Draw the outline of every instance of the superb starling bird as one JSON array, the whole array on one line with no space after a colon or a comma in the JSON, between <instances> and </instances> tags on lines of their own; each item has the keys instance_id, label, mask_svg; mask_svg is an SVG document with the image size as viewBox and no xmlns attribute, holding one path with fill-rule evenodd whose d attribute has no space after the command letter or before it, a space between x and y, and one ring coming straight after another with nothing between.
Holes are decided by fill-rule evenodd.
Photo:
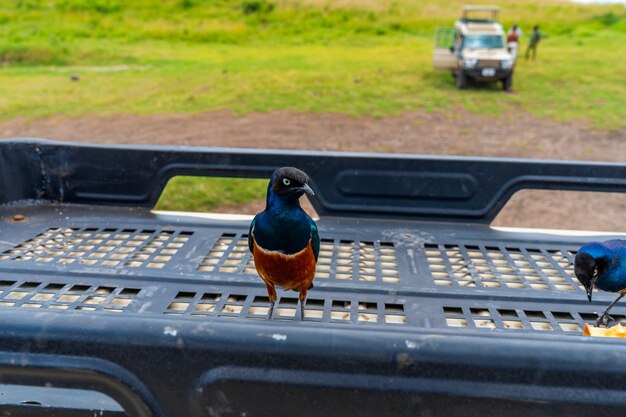
<instances>
[{"instance_id":1,"label":"superb starling bird","mask_svg":"<svg viewBox=\"0 0 626 417\"><path fill-rule=\"evenodd\" d=\"M606 327L609 322L615 320L609 314L610 309L626 294L626 240L615 239L600 243L594 242L587 244L580 248L575 258L575 274L578 279L586 289L589 301L591 302L593 287L609 292L620 293L619 297L608 306L602 315L597 318L595 325L602 324Z\"/></svg>"},{"instance_id":2,"label":"superb starling bird","mask_svg":"<svg viewBox=\"0 0 626 417\"><path fill-rule=\"evenodd\" d=\"M299 292L300 306L300 320L304 319L304 302L308 291L312 286L320 245L319 233L315 223L300 206L299 199L303 194L315 195L308 184L309 178L304 172L292 167L283 167L273 172L268 186L265 210L257 214L251 223L248 238L249 248L253 255L256 270L266 285L271 305L269 316L271 320L277 296L275 285Z\"/></svg>"}]
</instances>

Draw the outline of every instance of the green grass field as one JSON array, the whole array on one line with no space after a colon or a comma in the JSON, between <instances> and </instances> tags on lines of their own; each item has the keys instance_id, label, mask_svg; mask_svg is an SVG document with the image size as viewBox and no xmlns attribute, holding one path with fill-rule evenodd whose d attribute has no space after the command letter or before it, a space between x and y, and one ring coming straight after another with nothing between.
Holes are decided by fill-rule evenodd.
<instances>
[{"instance_id":1,"label":"green grass field","mask_svg":"<svg viewBox=\"0 0 626 417\"><path fill-rule=\"evenodd\" d=\"M529 35L531 25L539 22L546 36L539 49L540 60L530 64L521 61L516 73L515 94L495 94L491 88L457 92L448 74L432 71L431 58L433 30L438 26L450 26L461 10L462 1L409 0L280 0L269 3L263 0L177 0L155 2L148 0L20 0L0 3L0 86L0 119L35 118L60 114L78 116L99 114L196 112L227 108L239 113L287 109L318 112L340 112L360 116L381 116L419 109L438 112L460 104L469 111L494 114L507 109L519 109L562 120L585 119L602 128L626 127L624 68L626 56L621 52L626 41L626 9L622 6L571 5L561 1L534 1L502 2L502 20L506 27L517 21ZM80 83L68 81L74 73L81 77Z\"/></svg>"},{"instance_id":2,"label":"green grass field","mask_svg":"<svg viewBox=\"0 0 626 417\"><path fill-rule=\"evenodd\" d=\"M522 53L533 24L539 24L545 36L539 48L539 59L534 63L518 62L513 93L503 94L494 87L457 91L449 74L433 71L431 60L434 28L441 26L451 27L465 1L421 0L13 0L0 3L0 121L19 117L26 120L57 115L80 116L122 114L193 113L226 108L238 113L286 110L344 113L357 116L378 117L416 110L445 111L461 107L471 112L496 115L505 110L520 110L559 120L586 120L599 129L626 128L625 81L626 8L620 5L602 6L572 4L558 0L534 0L500 1L505 28L517 22L526 33L522 40ZM193 189L186 207L198 198L199 187ZM236 193L221 202L237 203ZM71 75L79 75L80 82L69 81ZM212 209L212 202L201 206Z\"/></svg>"},{"instance_id":3,"label":"green grass field","mask_svg":"<svg viewBox=\"0 0 626 417\"><path fill-rule=\"evenodd\" d=\"M264 200L267 187L267 180L261 180L230 178L203 178L183 176L170 179L155 208L156 210L176 211L203 212L211 211L224 206L234 206L244 204L254 200Z\"/></svg>"}]
</instances>

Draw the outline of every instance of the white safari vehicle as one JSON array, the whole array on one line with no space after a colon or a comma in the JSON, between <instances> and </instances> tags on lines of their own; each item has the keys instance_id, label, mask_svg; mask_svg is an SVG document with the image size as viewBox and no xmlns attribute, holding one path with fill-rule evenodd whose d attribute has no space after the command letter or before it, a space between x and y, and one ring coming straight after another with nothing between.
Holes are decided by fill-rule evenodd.
<instances>
[{"instance_id":1,"label":"white safari vehicle","mask_svg":"<svg viewBox=\"0 0 626 417\"><path fill-rule=\"evenodd\" d=\"M443 28L437 29L435 39L435 47L433 55L433 64L436 69L447 70L451 71L456 80L456 86L460 89L466 88L468 80L483 81L501 81L503 90L510 90L512 86L515 57L506 47L505 34L501 24L497 21L500 7L494 6L464 6L461 20L456 21L454 29Z\"/></svg>"}]
</instances>

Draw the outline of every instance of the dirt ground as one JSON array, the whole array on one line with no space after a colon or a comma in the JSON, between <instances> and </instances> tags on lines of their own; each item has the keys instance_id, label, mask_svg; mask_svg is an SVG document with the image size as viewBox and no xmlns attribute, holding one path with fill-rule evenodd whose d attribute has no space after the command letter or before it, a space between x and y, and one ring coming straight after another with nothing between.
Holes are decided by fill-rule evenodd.
<instances>
[{"instance_id":1,"label":"dirt ground","mask_svg":"<svg viewBox=\"0 0 626 417\"><path fill-rule=\"evenodd\" d=\"M317 114L286 112L275 112L237 116L225 110L194 115L112 116L74 119L58 117L28 123L21 120L0 122L0 138L19 137L34 137L79 142L172 145L247 147L341 151L355 151L486 156L615 162L626 162L626 130L596 130L581 122L560 122L539 118L527 113L508 113L495 118L458 111L443 113L413 113L379 119L355 118L338 114ZM495 221L493 225L526 227L565 228L583 230L626 231L626 195L545 191L522 191L514 196ZM220 211L239 212L256 212L262 203L255 202L242 207L226 207Z\"/></svg>"}]
</instances>

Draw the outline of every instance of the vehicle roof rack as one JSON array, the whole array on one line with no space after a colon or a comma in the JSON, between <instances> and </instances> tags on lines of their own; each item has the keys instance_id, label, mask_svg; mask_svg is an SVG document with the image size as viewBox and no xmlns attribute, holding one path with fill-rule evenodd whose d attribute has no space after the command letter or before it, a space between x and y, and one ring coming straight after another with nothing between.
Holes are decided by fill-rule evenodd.
<instances>
[{"instance_id":1,"label":"vehicle roof rack","mask_svg":"<svg viewBox=\"0 0 626 417\"><path fill-rule=\"evenodd\" d=\"M491 228L490 223L514 192L527 188L626 193L626 164L493 158L215 148L71 144L33 139L0 140L0 376L0 411L29 416L120 417L284 417L479 416L484 417L544 415L574 417L619 415L626 406L626 343L619 339L582 337L582 331L614 297L598 291L590 304L571 264L581 244L616 236ZM199 216L151 211L170 177L183 175L267 179L277 167L297 166L309 174L322 242L314 287L308 294L303 321L298 320L298 294L279 290L274 320L267 320L270 303L246 245L250 219ZM614 307L613 318L626 321L626 302Z\"/></svg>"},{"instance_id":2,"label":"vehicle roof rack","mask_svg":"<svg viewBox=\"0 0 626 417\"><path fill-rule=\"evenodd\" d=\"M467 5L463 7L462 16L462 21L478 21L489 22L498 20L500 10L500 6L486 5ZM481 13L489 13L489 18L480 18L470 17L470 14L478 14Z\"/></svg>"}]
</instances>

